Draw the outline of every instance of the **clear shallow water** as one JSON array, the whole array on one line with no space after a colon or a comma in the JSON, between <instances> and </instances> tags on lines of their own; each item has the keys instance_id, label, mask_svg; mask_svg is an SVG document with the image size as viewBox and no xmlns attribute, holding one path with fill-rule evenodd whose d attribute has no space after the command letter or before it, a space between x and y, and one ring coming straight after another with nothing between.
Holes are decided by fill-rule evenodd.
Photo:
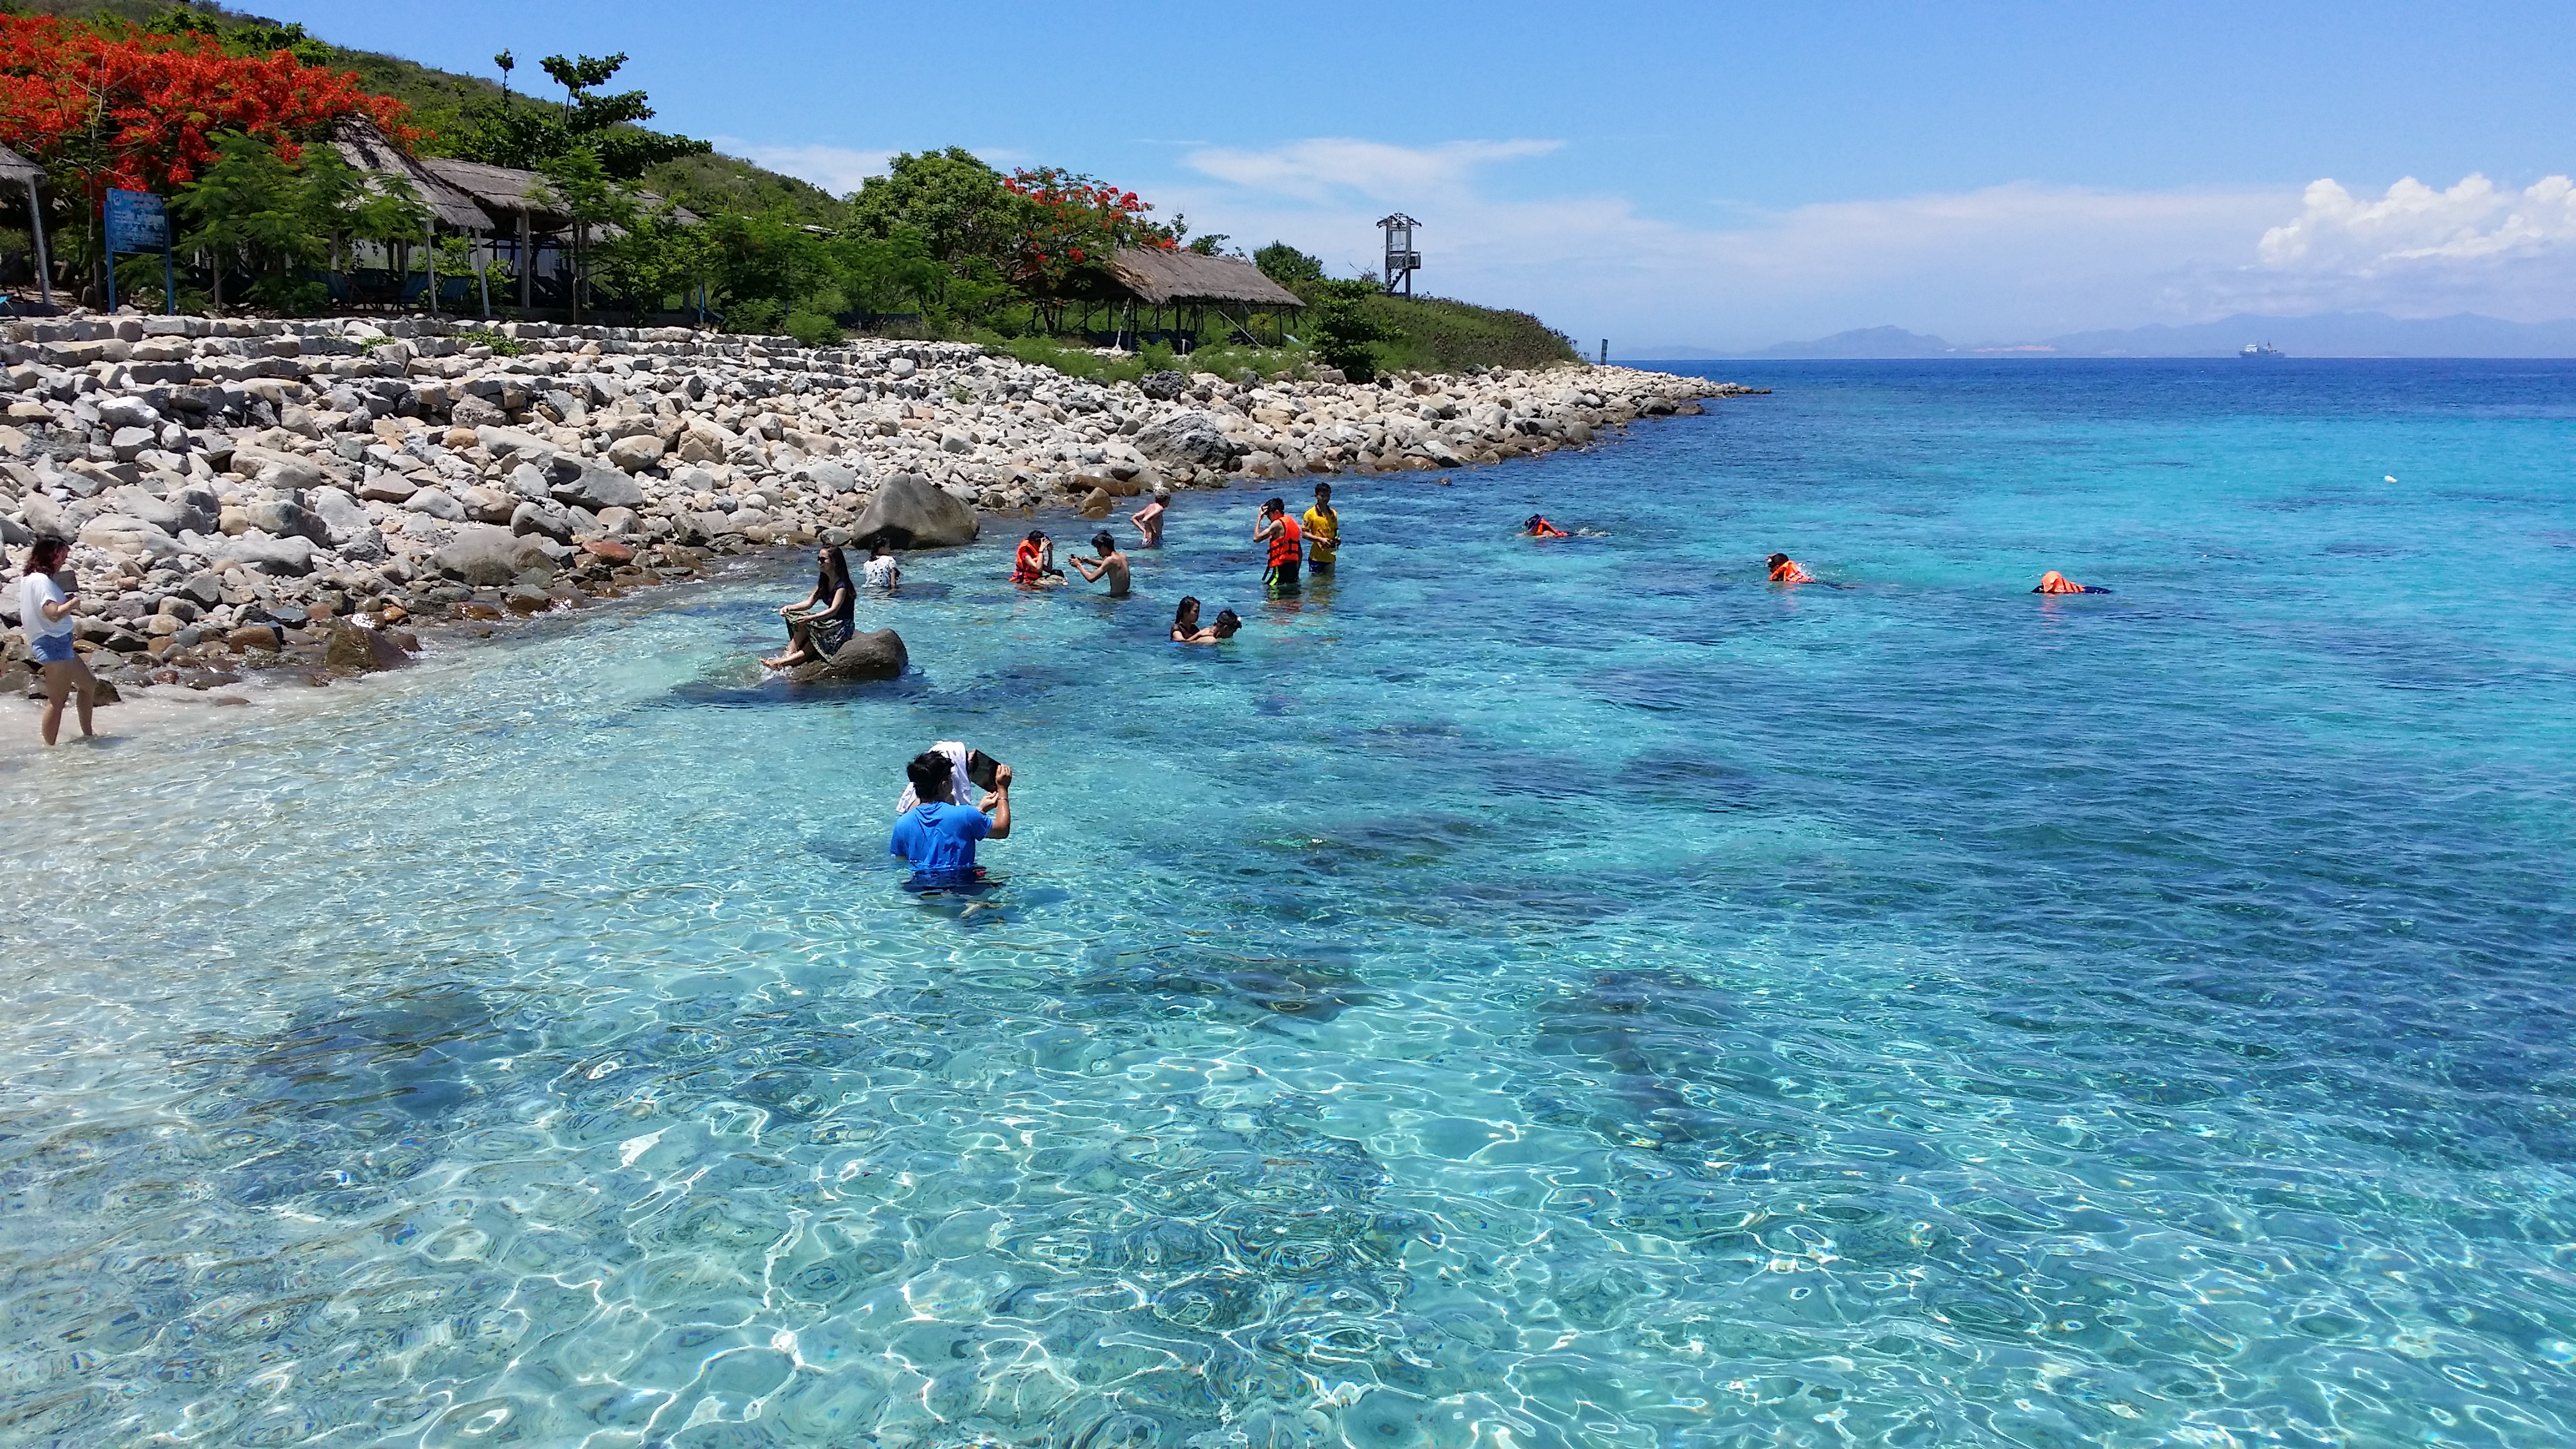
<instances>
[{"instance_id":1,"label":"clear shallow water","mask_svg":"<svg viewBox=\"0 0 2576 1449\"><path fill-rule=\"evenodd\" d=\"M1587 454L1452 476L1346 482L1344 576L1291 609L1257 601L1248 493L1186 497L1132 604L1009 591L1002 547L914 562L917 595L873 612L911 642L917 673L860 698L784 701L740 668L802 575L709 588L656 612L608 613L196 737L0 764L19 909L0 919L0 1443L1145 1445L2552 1444L2576 1440L2576 898L2574 365L2281 363L1720 365L1778 389ZM986 912L906 896L881 853L902 757L961 735L1018 766L1020 833L984 853L1005 883ZM1182 591L1255 620L1224 652L1156 643ZM1755 560L1777 546L1848 589L1765 587ZM1602 536L1536 546L1507 535L1533 509ZM2023 592L2049 566L2118 593L2052 602Z\"/></svg>"}]
</instances>

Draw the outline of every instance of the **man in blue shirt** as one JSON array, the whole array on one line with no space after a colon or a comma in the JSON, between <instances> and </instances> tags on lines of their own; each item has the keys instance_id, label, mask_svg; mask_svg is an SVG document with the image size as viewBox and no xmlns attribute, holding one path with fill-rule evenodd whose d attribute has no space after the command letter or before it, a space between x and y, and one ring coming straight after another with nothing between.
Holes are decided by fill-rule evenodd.
<instances>
[{"instance_id":1,"label":"man in blue shirt","mask_svg":"<svg viewBox=\"0 0 2576 1449\"><path fill-rule=\"evenodd\" d=\"M952 800L952 760L935 750L912 758L905 770L920 803L897 819L890 841L890 852L907 857L918 885L963 884L979 878L974 845L980 839L1004 839L1010 834L1011 818L1008 790L1013 775L1008 765L995 766L995 787L981 810Z\"/></svg>"}]
</instances>

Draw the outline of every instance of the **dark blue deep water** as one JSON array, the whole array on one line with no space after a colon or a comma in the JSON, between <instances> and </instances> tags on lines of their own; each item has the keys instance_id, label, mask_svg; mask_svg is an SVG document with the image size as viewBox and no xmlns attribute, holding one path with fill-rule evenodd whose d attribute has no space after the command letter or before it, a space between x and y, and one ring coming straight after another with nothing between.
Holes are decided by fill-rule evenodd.
<instances>
[{"instance_id":1,"label":"dark blue deep water","mask_svg":"<svg viewBox=\"0 0 2576 1449\"><path fill-rule=\"evenodd\" d=\"M0 762L14 906L0 931L0 1443L36 1445L1136 1446L2567 1445L2576 1420L2576 363L1724 363L1710 372L1776 388L1576 454L1450 475L1345 479L1342 575L1290 605L1258 598L1249 492L1185 496L1131 603L1009 589L1006 540L911 562L915 591L861 610L910 641L913 675L859 695L787 698L748 667L802 563L572 616L366 684L271 696L192 730ZM882 853L903 757L963 737L1017 767L1019 830L984 853L1000 884L979 903L906 895ZM1183 591L1252 621L1222 650L1158 642ZM1778 548L1827 583L1769 587L1758 560ZM2049 567L2116 593L2034 598ZM1515 540L1533 510L1583 536Z\"/></svg>"}]
</instances>

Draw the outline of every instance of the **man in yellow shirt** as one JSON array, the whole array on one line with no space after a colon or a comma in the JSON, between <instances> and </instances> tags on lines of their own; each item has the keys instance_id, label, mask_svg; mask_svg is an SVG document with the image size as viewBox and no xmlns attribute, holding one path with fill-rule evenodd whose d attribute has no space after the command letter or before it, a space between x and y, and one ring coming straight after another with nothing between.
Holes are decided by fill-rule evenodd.
<instances>
[{"instance_id":1,"label":"man in yellow shirt","mask_svg":"<svg viewBox=\"0 0 2576 1449\"><path fill-rule=\"evenodd\" d=\"M1319 481L1314 488L1315 503L1303 515L1302 522L1307 544L1307 568L1310 573L1329 573L1333 571L1339 539L1337 514L1331 504L1331 484Z\"/></svg>"}]
</instances>

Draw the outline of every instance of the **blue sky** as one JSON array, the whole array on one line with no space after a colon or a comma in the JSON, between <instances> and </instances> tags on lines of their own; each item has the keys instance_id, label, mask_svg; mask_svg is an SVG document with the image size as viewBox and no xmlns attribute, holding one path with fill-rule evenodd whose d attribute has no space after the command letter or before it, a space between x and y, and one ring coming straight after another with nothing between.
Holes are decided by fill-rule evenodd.
<instances>
[{"instance_id":1,"label":"blue sky","mask_svg":"<svg viewBox=\"0 0 2576 1449\"><path fill-rule=\"evenodd\" d=\"M335 40L486 75L502 42L516 50L522 84L547 85L533 61L551 51L629 54L620 82L650 91L664 125L845 192L893 151L962 144L1000 165L1053 163L1107 177L1248 245L1284 237L1347 271L1372 260L1375 217L1398 207L1423 220L1424 289L1528 310L1631 355L1657 344L1748 346L1886 323L1978 342L2097 327L2360 308L2423 316L2468 309L2527 321L2576 315L2575 4L1749 5L1309 4L805 5L631 0L621 4L236 0Z\"/></svg>"}]
</instances>

